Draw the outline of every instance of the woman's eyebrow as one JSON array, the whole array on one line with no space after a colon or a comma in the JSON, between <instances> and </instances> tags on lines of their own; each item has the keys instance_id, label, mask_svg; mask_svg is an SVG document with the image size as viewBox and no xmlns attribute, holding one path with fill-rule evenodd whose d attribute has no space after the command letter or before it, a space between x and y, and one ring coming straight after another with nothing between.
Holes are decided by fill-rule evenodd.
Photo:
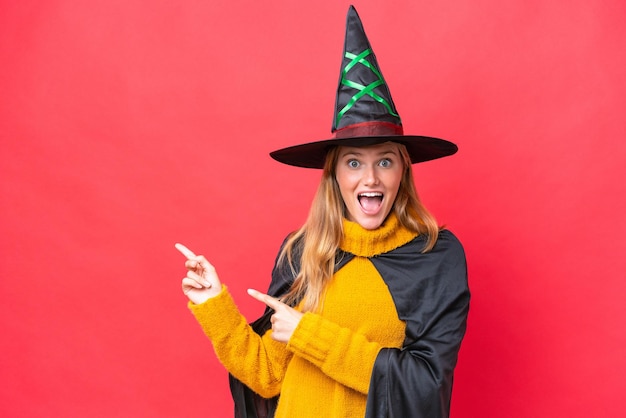
<instances>
[{"instance_id":1,"label":"woman's eyebrow","mask_svg":"<svg viewBox=\"0 0 626 418\"><path fill-rule=\"evenodd\" d=\"M363 154L357 151L348 151L341 154L340 157L353 156L357 156L357 157L362 155Z\"/></svg>"},{"instance_id":2,"label":"woman's eyebrow","mask_svg":"<svg viewBox=\"0 0 626 418\"><path fill-rule=\"evenodd\" d=\"M359 157L363 155L361 152L357 151L345 151L347 152L341 154L340 157L352 156L356 156ZM381 157L379 156L384 156L390 154L396 156L399 154L393 150L385 150L377 153L376 156Z\"/></svg>"}]
</instances>

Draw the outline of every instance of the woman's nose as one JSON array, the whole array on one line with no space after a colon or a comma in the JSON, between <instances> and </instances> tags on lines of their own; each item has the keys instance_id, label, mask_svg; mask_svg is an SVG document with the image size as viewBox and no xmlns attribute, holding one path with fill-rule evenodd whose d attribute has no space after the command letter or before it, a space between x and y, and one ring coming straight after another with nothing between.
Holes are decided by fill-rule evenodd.
<instances>
[{"instance_id":1,"label":"woman's nose","mask_svg":"<svg viewBox=\"0 0 626 418\"><path fill-rule=\"evenodd\" d=\"M377 171L375 167L369 167L365 169L364 174L363 181L364 185L368 185L369 186L378 184L379 178L378 180L378 175Z\"/></svg>"}]
</instances>

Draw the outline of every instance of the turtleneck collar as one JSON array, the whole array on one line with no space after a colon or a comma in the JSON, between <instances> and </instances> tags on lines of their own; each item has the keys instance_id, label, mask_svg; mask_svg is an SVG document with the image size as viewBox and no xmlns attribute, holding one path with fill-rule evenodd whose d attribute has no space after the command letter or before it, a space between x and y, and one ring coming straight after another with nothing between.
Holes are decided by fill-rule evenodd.
<instances>
[{"instance_id":1,"label":"turtleneck collar","mask_svg":"<svg viewBox=\"0 0 626 418\"><path fill-rule=\"evenodd\" d=\"M367 257L371 257L391 251L409 242L419 234L409 230L401 225L396 215L392 211L382 225L378 228L374 230L367 230L357 223L343 218L343 237L340 245L340 249L358 256Z\"/></svg>"}]
</instances>

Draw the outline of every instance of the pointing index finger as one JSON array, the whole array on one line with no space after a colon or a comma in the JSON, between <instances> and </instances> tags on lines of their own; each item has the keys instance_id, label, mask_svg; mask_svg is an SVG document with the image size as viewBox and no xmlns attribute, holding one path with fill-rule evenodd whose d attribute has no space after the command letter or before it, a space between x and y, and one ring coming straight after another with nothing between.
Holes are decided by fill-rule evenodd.
<instances>
[{"instance_id":1,"label":"pointing index finger","mask_svg":"<svg viewBox=\"0 0 626 418\"><path fill-rule=\"evenodd\" d=\"M272 309L276 310L284 304L277 299L253 289L248 289L248 294L257 300L265 304Z\"/></svg>"},{"instance_id":2,"label":"pointing index finger","mask_svg":"<svg viewBox=\"0 0 626 418\"><path fill-rule=\"evenodd\" d=\"M175 247L175 248L184 255L187 259L191 260L196 258L197 256L190 250L185 246L183 244L177 243L176 242Z\"/></svg>"}]
</instances>

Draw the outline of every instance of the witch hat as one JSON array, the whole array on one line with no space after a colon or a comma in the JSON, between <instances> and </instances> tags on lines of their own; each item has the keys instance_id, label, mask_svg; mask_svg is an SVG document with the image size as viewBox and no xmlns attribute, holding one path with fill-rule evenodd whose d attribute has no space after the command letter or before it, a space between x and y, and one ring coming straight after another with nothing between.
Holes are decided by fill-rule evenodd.
<instances>
[{"instance_id":1,"label":"witch hat","mask_svg":"<svg viewBox=\"0 0 626 418\"><path fill-rule=\"evenodd\" d=\"M364 31L361 21L354 7L350 6L347 17L344 51L336 100L332 130L334 138L284 148L270 153L271 157L280 162L290 165L308 168L323 168L327 151L334 146L367 146L391 141L405 145L413 164L447 156L454 154L458 149L456 145L446 140L424 136L404 135L401 120L393 102L389 89L383 77L372 49Z\"/></svg>"}]
</instances>

